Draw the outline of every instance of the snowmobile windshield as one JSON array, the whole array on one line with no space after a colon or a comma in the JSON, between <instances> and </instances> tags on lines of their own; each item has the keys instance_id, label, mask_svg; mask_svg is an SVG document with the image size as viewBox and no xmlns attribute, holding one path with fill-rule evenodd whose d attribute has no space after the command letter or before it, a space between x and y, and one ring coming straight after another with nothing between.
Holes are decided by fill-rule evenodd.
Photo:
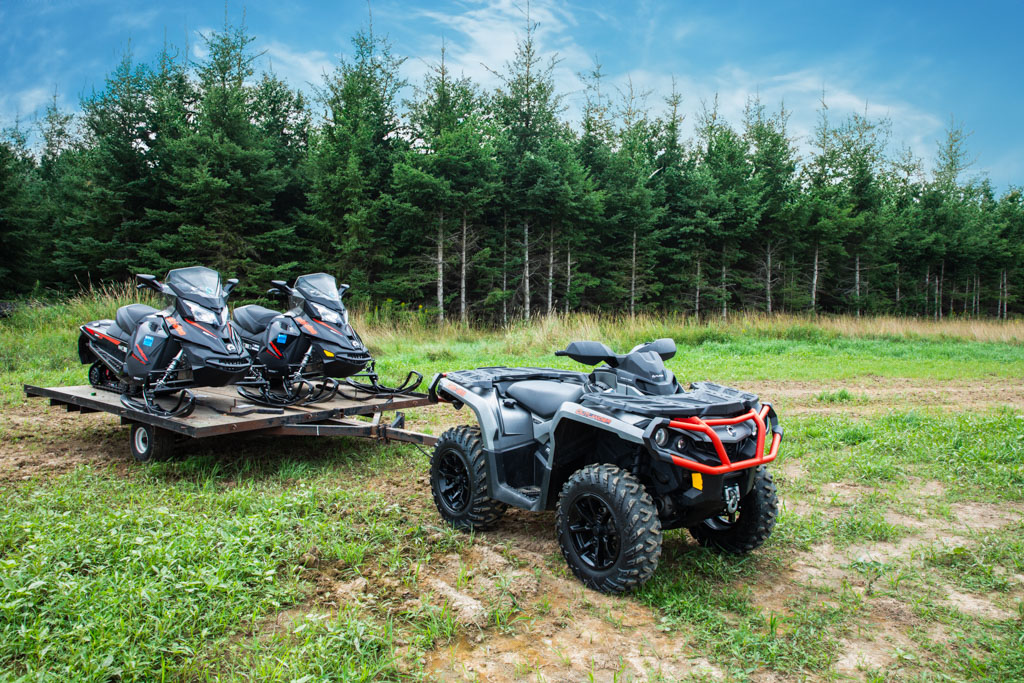
<instances>
[{"instance_id":1,"label":"snowmobile windshield","mask_svg":"<svg viewBox=\"0 0 1024 683\"><path fill-rule=\"evenodd\" d=\"M332 303L340 306L340 294L334 277L324 273L313 274L300 276L296 281L295 288L307 299L318 300L324 303Z\"/></svg>"},{"instance_id":2,"label":"snowmobile windshield","mask_svg":"<svg viewBox=\"0 0 1024 683\"><path fill-rule=\"evenodd\" d=\"M225 304L226 294L222 288L220 276L216 271L203 267L189 267L169 271L166 282L172 289L177 296L193 301L210 308L221 309Z\"/></svg>"}]
</instances>

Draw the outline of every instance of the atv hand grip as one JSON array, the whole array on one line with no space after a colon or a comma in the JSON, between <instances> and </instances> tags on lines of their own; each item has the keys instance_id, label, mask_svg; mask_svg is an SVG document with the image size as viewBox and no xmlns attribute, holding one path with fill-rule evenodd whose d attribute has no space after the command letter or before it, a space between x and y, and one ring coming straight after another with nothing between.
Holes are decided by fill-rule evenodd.
<instances>
[{"instance_id":1,"label":"atv hand grip","mask_svg":"<svg viewBox=\"0 0 1024 683\"><path fill-rule=\"evenodd\" d=\"M559 350L554 352L555 357L556 356L567 356L569 355L567 351L563 350Z\"/></svg>"}]
</instances>

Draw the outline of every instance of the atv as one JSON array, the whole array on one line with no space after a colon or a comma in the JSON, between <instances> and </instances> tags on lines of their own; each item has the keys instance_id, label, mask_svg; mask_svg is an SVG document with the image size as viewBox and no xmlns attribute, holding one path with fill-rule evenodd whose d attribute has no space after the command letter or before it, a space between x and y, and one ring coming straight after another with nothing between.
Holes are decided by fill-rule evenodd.
<instances>
[{"instance_id":1,"label":"atv","mask_svg":"<svg viewBox=\"0 0 1024 683\"><path fill-rule=\"evenodd\" d=\"M81 326L78 346L81 363L90 364L89 379L93 387L120 393L122 405L130 409L166 417L185 417L193 412L196 400L190 389L199 386L224 386L242 379L249 373L250 361L239 337L228 322L227 296L239 280L231 278L223 287L218 272L202 267L171 269L163 283L150 274L137 274L138 288L146 288L168 297L168 307L162 311L144 304L131 304L119 308L114 319L96 320ZM158 398L178 398L173 406L160 405Z\"/></svg>"},{"instance_id":2,"label":"atv","mask_svg":"<svg viewBox=\"0 0 1024 683\"><path fill-rule=\"evenodd\" d=\"M286 301L290 309L284 313L257 305L240 306L234 310L233 321L253 362L251 374L238 384L238 392L246 399L273 406L303 405L329 400L342 388L336 378L345 378L347 386L359 394L397 394L414 390L422 380L422 376L413 370L399 387L389 387L381 384L375 369L375 360L349 322L348 312L341 301L348 284L338 286L334 277L324 273L299 276L291 288L282 280L274 280L268 294Z\"/></svg>"},{"instance_id":3,"label":"atv","mask_svg":"<svg viewBox=\"0 0 1024 683\"><path fill-rule=\"evenodd\" d=\"M460 530L486 529L494 525L509 506L534 511L555 509L558 542L569 567L585 585L608 594L630 590L649 580L659 563L664 530L686 528L700 544L741 555L760 547L773 531L778 505L772 478L765 465L776 457L783 434L774 409L753 394L707 382L696 382L684 389L664 363L677 352L673 339L658 339L618 355L601 342L578 341L555 353L596 368L589 373L554 369L491 367L435 375L429 389L431 399L472 408L479 426L462 426L446 431L435 445L430 464L430 486L441 518Z\"/></svg>"}]
</instances>

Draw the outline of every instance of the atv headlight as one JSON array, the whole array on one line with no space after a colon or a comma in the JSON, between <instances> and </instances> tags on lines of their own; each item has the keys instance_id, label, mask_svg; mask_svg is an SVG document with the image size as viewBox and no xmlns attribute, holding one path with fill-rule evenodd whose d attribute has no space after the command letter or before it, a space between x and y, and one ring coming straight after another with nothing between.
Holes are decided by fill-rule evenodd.
<instances>
[{"instance_id":1,"label":"atv headlight","mask_svg":"<svg viewBox=\"0 0 1024 683\"><path fill-rule=\"evenodd\" d=\"M226 309L222 311L221 315L219 316L211 310L189 301L184 301L191 313L191 317L198 322L214 325L226 322Z\"/></svg>"},{"instance_id":2,"label":"atv headlight","mask_svg":"<svg viewBox=\"0 0 1024 683\"><path fill-rule=\"evenodd\" d=\"M668 442L669 437L669 433L668 429L664 428L660 428L655 431L653 435L653 439L656 445L660 448L664 448Z\"/></svg>"},{"instance_id":3,"label":"atv headlight","mask_svg":"<svg viewBox=\"0 0 1024 683\"><path fill-rule=\"evenodd\" d=\"M337 311L322 305L312 302L309 303L319 319L325 322L336 324L341 324L344 322L342 316Z\"/></svg>"}]
</instances>

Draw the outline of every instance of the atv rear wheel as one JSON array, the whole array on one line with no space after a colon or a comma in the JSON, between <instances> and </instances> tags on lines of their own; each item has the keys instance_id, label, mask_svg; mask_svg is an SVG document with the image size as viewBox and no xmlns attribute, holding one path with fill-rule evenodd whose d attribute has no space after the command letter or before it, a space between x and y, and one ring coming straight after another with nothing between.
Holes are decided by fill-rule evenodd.
<instances>
[{"instance_id":1,"label":"atv rear wheel","mask_svg":"<svg viewBox=\"0 0 1024 683\"><path fill-rule=\"evenodd\" d=\"M641 483L630 473L612 465L590 465L576 472L565 484L559 497L556 522L560 548L571 570L588 587L607 593L624 592L644 583L656 570L662 549L662 528L655 504Z\"/></svg>"},{"instance_id":2,"label":"atv rear wheel","mask_svg":"<svg viewBox=\"0 0 1024 683\"><path fill-rule=\"evenodd\" d=\"M502 516L507 506L488 497L488 471L479 428L465 425L444 431L435 446L431 460L430 478L432 495L436 506L442 517L455 528L463 530L482 530L490 527Z\"/></svg>"},{"instance_id":3,"label":"atv rear wheel","mask_svg":"<svg viewBox=\"0 0 1024 683\"><path fill-rule=\"evenodd\" d=\"M723 515L706 519L697 525L689 528L690 534L703 546L716 548L734 554L746 554L758 548L768 539L775 525L778 512L778 505L776 491L771 474L764 466L759 466L755 472L753 487L740 501L736 514L732 517Z\"/></svg>"}]
</instances>

